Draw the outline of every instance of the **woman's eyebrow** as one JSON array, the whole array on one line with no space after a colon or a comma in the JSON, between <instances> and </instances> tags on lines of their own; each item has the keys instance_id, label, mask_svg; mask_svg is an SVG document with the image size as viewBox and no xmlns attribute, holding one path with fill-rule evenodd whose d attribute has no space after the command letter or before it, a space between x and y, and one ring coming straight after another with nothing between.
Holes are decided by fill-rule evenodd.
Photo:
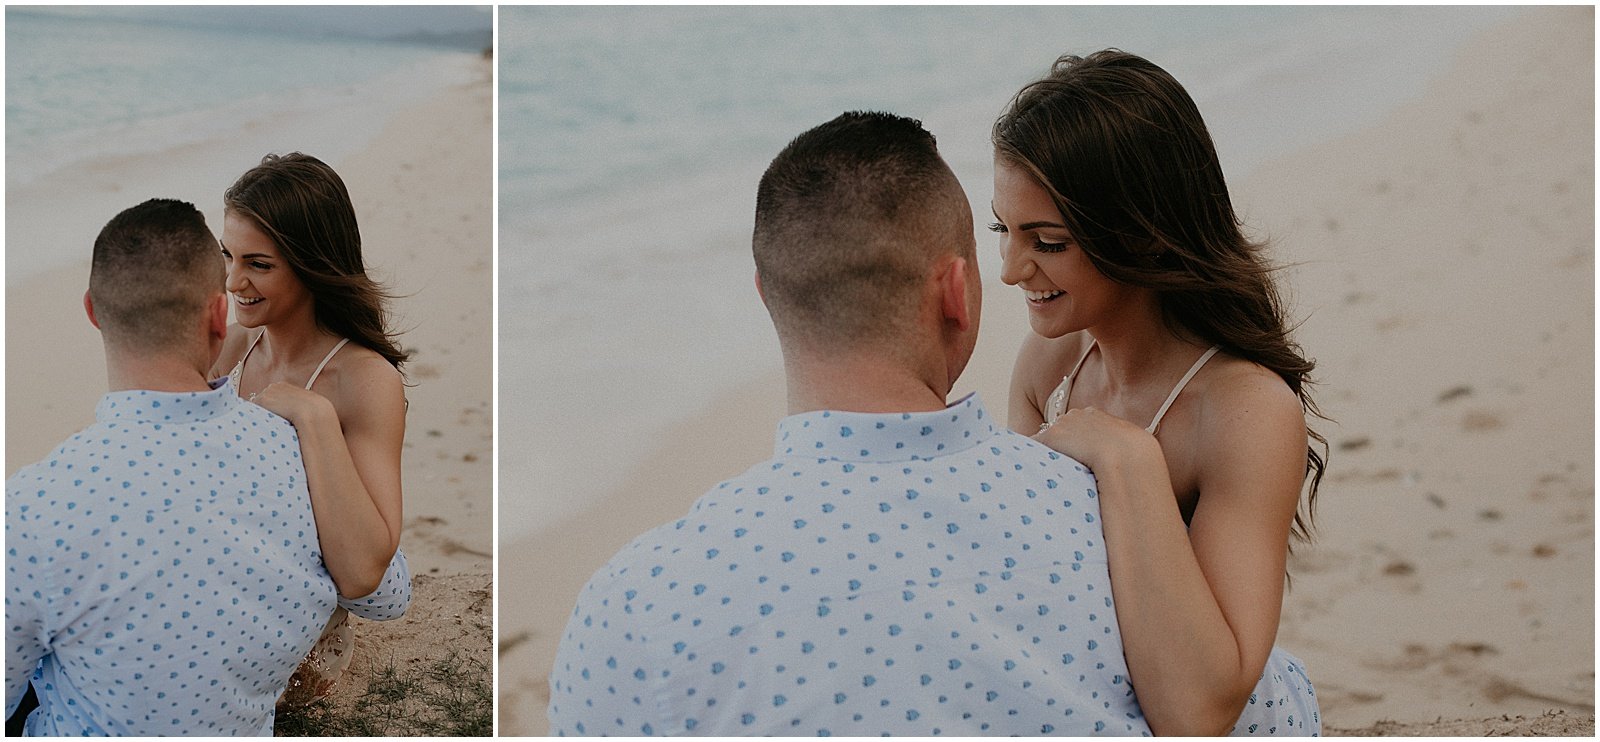
<instances>
[{"instance_id":1,"label":"woman's eyebrow","mask_svg":"<svg viewBox=\"0 0 1600 742\"><path fill-rule=\"evenodd\" d=\"M256 252L257 253L249 253L237 256L241 258L258 258L273 259L273 256L269 254ZM219 239L218 243L222 250L228 250L227 245L220 240Z\"/></svg>"},{"instance_id":2,"label":"woman's eyebrow","mask_svg":"<svg viewBox=\"0 0 1600 742\"><path fill-rule=\"evenodd\" d=\"M1046 221L1035 221L1022 224L1015 228L1018 231L1026 231L1041 228L1049 228L1066 229L1065 224ZM1004 221L991 205L991 213L993 213L996 220L1002 222Z\"/></svg>"}]
</instances>

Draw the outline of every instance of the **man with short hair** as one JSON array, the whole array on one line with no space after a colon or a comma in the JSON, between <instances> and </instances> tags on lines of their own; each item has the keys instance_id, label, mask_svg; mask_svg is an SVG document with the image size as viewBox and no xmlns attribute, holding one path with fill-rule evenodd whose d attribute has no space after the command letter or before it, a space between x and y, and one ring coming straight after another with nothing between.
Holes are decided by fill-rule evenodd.
<instances>
[{"instance_id":1,"label":"man with short hair","mask_svg":"<svg viewBox=\"0 0 1600 742\"><path fill-rule=\"evenodd\" d=\"M96 238L85 310L103 337L110 390L98 403L95 423L64 442L43 461L23 468L8 480L6 495L6 699L9 718L31 682L40 703L25 722L28 735L271 735L275 703L338 604L373 620L399 617L409 602L409 574L398 552L377 592L356 600L340 599L322 562L297 437L287 421L239 398L225 380L206 379L227 331L227 308L218 243L193 205L173 200L151 200L117 214Z\"/></svg>"},{"instance_id":2,"label":"man with short hair","mask_svg":"<svg viewBox=\"0 0 1600 742\"><path fill-rule=\"evenodd\" d=\"M995 423L975 394L947 406L946 397L972 354L982 301L969 202L929 135L916 121L882 113L848 113L796 137L772 162L759 185L753 243L759 289L776 328L784 356L790 416L778 423L774 457L706 493L685 518L642 535L597 573L582 593L562 641L552 675L551 732L569 735L864 735L1148 734L1127 680L1091 475L1077 463Z\"/></svg>"}]
</instances>

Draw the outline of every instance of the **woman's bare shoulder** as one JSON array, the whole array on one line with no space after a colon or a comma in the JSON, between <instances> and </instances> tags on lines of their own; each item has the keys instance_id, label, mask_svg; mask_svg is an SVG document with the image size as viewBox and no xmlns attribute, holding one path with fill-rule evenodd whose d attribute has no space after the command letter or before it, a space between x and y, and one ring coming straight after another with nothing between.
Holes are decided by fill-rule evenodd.
<instances>
[{"instance_id":1,"label":"woman's bare shoulder","mask_svg":"<svg viewBox=\"0 0 1600 742\"><path fill-rule=\"evenodd\" d=\"M377 352L352 342L344 348L329 362L316 382L318 389L329 396L342 420L346 420L349 414L382 414L397 412L403 415L404 400L404 380L399 371Z\"/></svg>"},{"instance_id":2,"label":"woman's bare shoulder","mask_svg":"<svg viewBox=\"0 0 1600 742\"><path fill-rule=\"evenodd\" d=\"M1211 440L1220 445L1236 445L1242 439L1258 441L1265 437L1287 436L1297 440L1304 437L1305 419L1301 401L1281 376L1260 364L1228 355L1223 355L1213 361L1215 365L1200 391L1202 440ZM1301 441L1295 445L1302 449L1305 444Z\"/></svg>"}]
</instances>

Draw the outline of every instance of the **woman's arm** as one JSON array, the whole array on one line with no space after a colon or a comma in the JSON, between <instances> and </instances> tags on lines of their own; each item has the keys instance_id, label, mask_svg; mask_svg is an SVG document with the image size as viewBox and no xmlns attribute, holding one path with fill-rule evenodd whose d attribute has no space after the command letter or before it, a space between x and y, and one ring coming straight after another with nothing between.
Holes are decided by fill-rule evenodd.
<instances>
[{"instance_id":1,"label":"woman's arm","mask_svg":"<svg viewBox=\"0 0 1600 742\"><path fill-rule=\"evenodd\" d=\"M379 357L366 357L343 364L328 382L329 397L281 382L270 385L254 400L290 420L298 432L323 559L342 597L357 598L368 595L378 587L399 544L402 510L400 463L405 424L403 386L396 371Z\"/></svg>"},{"instance_id":2,"label":"woman's arm","mask_svg":"<svg viewBox=\"0 0 1600 742\"><path fill-rule=\"evenodd\" d=\"M1087 464L1096 476L1117 616L1131 678L1151 729L1162 735L1221 735L1231 730L1257 681L1275 640L1280 611L1287 540L1304 473L1305 427L1298 401L1277 379L1251 372L1209 384L1196 429L1200 495L1187 532L1177 504L1160 444L1140 427L1094 409L1072 410L1038 440Z\"/></svg>"}]
</instances>

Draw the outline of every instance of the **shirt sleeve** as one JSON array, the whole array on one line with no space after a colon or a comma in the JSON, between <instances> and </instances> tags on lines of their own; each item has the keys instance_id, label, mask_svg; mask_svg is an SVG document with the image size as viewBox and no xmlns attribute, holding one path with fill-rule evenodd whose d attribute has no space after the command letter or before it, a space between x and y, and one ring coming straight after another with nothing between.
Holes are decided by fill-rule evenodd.
<instances>
[{"instance_id":1,"label":"shirt sleeve","mask_svg":"<svg viewBox=\"0 0 1600 742\"><path fill-rule=\"evenodd\" d=\"M397 548L379 585L370 595L352 599L340 597L337 603L352 613L365 619L383 621L395 619L402 616L408 608L411 597L411 574L403 551Z\"/></svg>"},{"instance_id":2,"label":"shirt sleeve","mask_svg":"<svg viewBox=\"0 0 1600 742\"><path fill-rule=\"evenodd\" d=\"M5 618L6 624L6 713L7 719L15 712L39 663L50 652L49 633L45 618L49 612L49 590L42 590L34 571L40 560L33 556L33 538L21 527L13 528L13 514L9 509L20 499L7 487L8 506L6 530Z\"/></svg>"},{"instance_id":3,"label":"shirt sleeve","mask_svg":"<svg viewBox=\"0 0 1600 742\"><path fill-rule=\"evenodd\" d=\"M658 704L657 686L665 665L655 660L646 633L623 613L606 607L623 605L622 595L606 601L592 585L586 589L569 621L558 651L550 679L551 695L547 714L551 736L664 736L678 731L667 729Z\"/></svg>"}]
</instances>

